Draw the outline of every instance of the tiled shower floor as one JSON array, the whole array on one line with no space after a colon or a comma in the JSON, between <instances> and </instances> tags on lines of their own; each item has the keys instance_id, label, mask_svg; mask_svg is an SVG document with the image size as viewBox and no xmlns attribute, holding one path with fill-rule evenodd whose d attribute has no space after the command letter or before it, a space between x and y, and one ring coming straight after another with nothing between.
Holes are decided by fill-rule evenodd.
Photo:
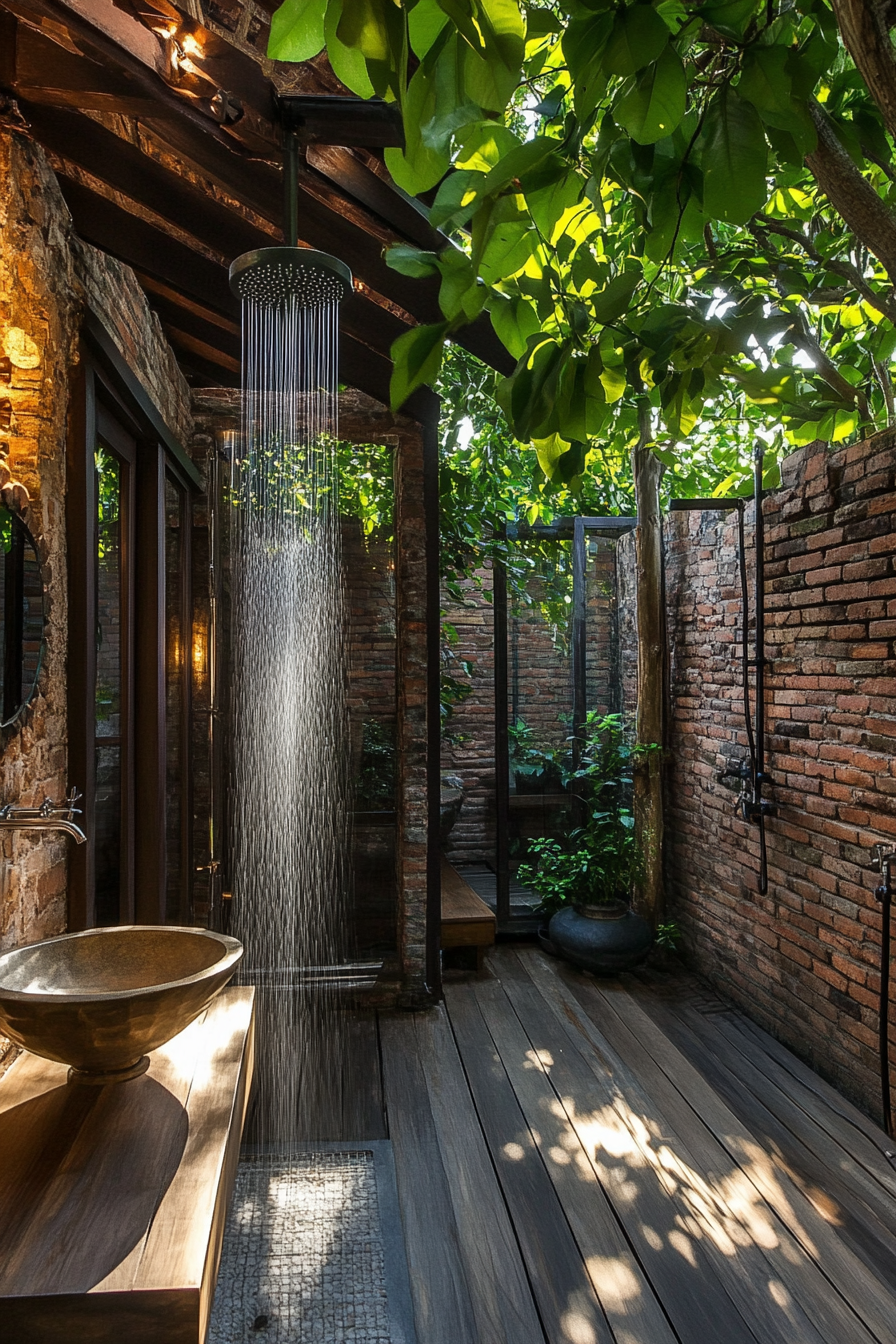
<instances>
[{"instance_id":1,"label":"tiled shower floor","mask_svg":"<svg viewBox=\"0 0 896 1344\"><path fill-rule=\"evenodd\" d=\"M213 1344L410 1344L409 1310L402 1310L406 1266L389 1262L403 1257L399 1228L383 1223L395 1196L388 1188L392 1157L384 1167L380 1144L341 1150L308 1151L285 1159L251 1157L240 1162L224 1243L208 1339ZM397 1222L397 1208L390 1217Z\"/></svg>"}]
</instances>

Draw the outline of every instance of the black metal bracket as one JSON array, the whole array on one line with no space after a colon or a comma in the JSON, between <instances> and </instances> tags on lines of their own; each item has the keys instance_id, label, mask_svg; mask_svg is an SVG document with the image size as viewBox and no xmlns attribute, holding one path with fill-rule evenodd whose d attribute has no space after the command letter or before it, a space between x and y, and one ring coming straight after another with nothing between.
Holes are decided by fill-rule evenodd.
<instances>
[{"instance_id":1,"label":"black metal bracket","mask_svg":"<svg viewBox=\"0 0 896 1344\"><path fill-rule=\"evenodd\" d=\"M275 95L275 104L284 130L295 132L303 144L371 148L404 148L404 133L400 109L397 104L377 99L365 99L353 96L292 94L283 93Z\"/></svg>"}]
</instances>

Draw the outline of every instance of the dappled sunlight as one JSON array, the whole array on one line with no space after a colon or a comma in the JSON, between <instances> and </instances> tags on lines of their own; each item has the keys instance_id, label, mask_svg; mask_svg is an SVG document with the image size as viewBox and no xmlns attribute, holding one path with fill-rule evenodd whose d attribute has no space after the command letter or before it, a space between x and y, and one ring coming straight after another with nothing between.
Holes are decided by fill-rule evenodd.
<instances>
[{"instance_id":1,"label":"dappled sunlight","mask_svg":"<svg viewBox=\"0 0 896 1344\"><path fill-rule=\"evenodd\" d=\"M592 1324L584 1310L573 1306L562 1314L561 1323L566 1339L571 1344L598 1344L598 1337Z\"/></svg>"},{"instance_id":2,"label":"dappled sunlight","mask_svg":"<svg viewBox=\"0 0 896 1344\"><path fill-rule=\"evenodd\" d=\"M519 1143L513 1142L504 1144L501 1151L510 1160L516 1162L524 1160L525 1156L525 1151Z\"/></svg>"}]
</instances>

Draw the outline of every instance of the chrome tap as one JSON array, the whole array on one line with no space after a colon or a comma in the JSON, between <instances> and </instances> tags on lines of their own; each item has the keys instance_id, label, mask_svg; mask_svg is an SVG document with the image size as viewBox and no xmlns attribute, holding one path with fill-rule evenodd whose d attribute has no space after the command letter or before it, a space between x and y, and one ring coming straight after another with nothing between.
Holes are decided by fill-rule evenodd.
<instances>
[{"instance_id":1,"label":"chrome tap","mask_svg":"<svg viewBox=\"0 0 896 1344\"><path fill-rule=\"evenodd\" d=\"M83 831L74 821L74 817L83 812L74 805L82 799L77 789L73 786L62 805L55 805L48 796L39 807L24 807L7 803L0 808L0 829L25 830L57 830L69 835L79 844L83 844L87 838Z\"/></svg>"}]
</instances>

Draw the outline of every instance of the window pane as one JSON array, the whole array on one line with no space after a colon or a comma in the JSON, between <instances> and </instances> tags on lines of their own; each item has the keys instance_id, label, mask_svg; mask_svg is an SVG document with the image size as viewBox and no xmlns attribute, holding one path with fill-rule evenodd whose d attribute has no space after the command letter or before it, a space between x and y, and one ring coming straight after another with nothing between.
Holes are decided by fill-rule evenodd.
<instances>
[{"instance_id":1,"label":"window pane","mask_svg":"<svg viewBox=\"0 0 896 1344\"><path fill-rule=\"evenodd\" d=\"M182 491L166 477L165 493L166 711L166 841L167 863L166 890L166 917L169 922L189 921L190 915L184 885L183 829L187 782L184 773L184 739L186 706L185 677L187 614L184 609L184 503Z\"/></svg>"},{"instance_id":2,"label":"window pane","mask_svg":"<svg viewBox=\"0 0 896 1344\"><path fill-rule=\"evenodd\" d=\"M121 563L121 462L101 444L96 453L97 517L97 650L96 673L96 732L98 737L119 738L121 730L121 632L122 600Z\"/></svg>"},{"instance_id":3,"label":"window pane","mask_svg":"<svg viewBox=\"0 0 896 1344\"><path fill-rule=\"evenodd\" d=\"M121 696L122 658L122 577L121 517L122 466L119 460L101 443L95 453L95 475L97 519L96 670L95 707L96 756L95 833L95 919L99 925L118 922L120 916L122 803Z\"/></svg>"}]
</instances>

